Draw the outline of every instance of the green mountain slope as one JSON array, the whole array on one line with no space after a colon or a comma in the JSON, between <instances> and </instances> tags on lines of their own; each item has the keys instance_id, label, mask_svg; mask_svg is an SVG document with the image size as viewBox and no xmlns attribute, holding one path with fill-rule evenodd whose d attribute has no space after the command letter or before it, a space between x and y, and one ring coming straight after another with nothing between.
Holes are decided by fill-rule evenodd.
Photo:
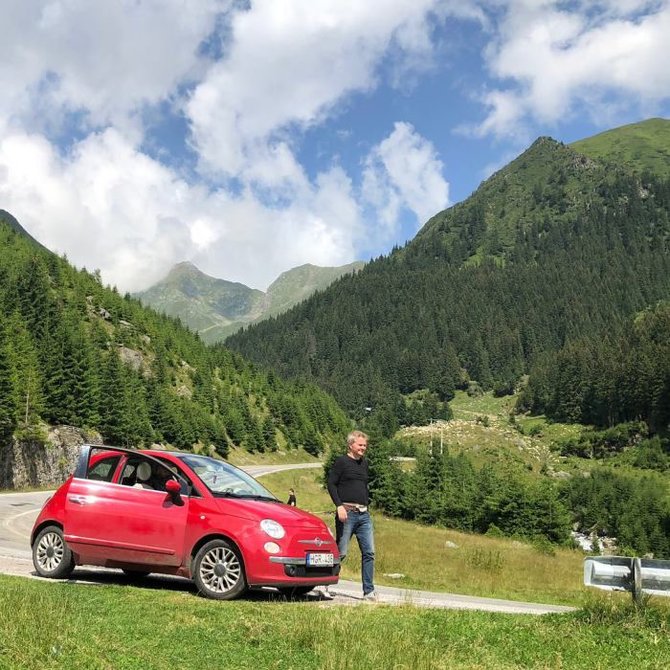
<instances>
[{"instance_id":1,"label":"green mountain slope","mask_svg":"<svg viewBox=\"0 0 670 670\"><path fill-rule=\"evenodd\" d=\"M0 225L4 224L18 234L31 242L40 249L46 252L51 253L47 248L42 245L29 234L19 223L15 217L4 209L0 209Z\"/></svg>"},{"instance_id":2,"label":"green mountain slope","mask_svg":"<svg viewBox=\"0 0 670 670\"><path fill-rule=\"evenodd\" d=\"M134 295L144 303L161 312L181 319L183 323L193 330L200 333L203 339L208 342L220 340L223 334L234 332L239 326L240 320L252 320L262 314L265 297L264 293L241 284L211 277L202 272L188 261L175 266L164 279L148 289Z\"/></svg>"},{"instance_id":3,"label":"green mountain slope","mask_svg":"<svg viewBox=\"0 0 670 670\"><path fill-rule=\"evenodd\" d=\"M199 333L204 342L213 343L221 341L244 325L262 320L286 311L318 290L322 290L342 275L354 272L363 267L364 263L358 262L338 267L320 267L307 264L285 272L268 288L267 293L236 283L211 277L198 270L192 263L184 262L175 266L165 278L145 291L135 294L143 303L161 312L178 318L191 329Z\"/></svg>"},{"instance_id":4,"label":"green mountain slope","mask_svg":"<svg viewBox=\"0 0 670 670\"><path fill-rule=\"evenodd\" d=\"M142 306L138 300L120 296L116 290L102 286L95 275L74 269L65 260L37 246L22 228L0 221L0 459L4 459L12 433L39 440L45 424L94 428L110 443L135 446L157 443L227 455L230 446L242 447L252 452L300 447L315 455L349 428L348 420L333 399L310 384L285 383L274 374L258 370L239 356L222 347L208 347L178 321Z\"/></svg>"},{"instance_id":5,"label":"green mountain slope","mask_svg":"<svg viewBox=\"0 0 670 670\"><path fill-rule=\"evenodd\" d=\"M524 153L481 185L469 199L431 218L411 243L371 263L355 276L347 277L275 320L258 324L226 340L228 345L247 356L288 375L313 380L332 393L353 416L364 417L370 408L388 434L407 421L407 398L422 389L430 391L426 403L450 398L455 390L473 382L502 393L511 389L546 352L556 351L575 338L618 334L635 312L670 295L670 183L654 174L642 178L628 166L601 162L548 138L540 138Z\"/></svg>"},{"instance_id":6,"label":"green mountain slope","mask_svg":"<svg viewBox=\"0 0 670 670\"><path fill-rule=\"evenodd\" d=\"M629 165L641 173L647 170L661 176L670 176L670 120L658 118L654 118L612 130L572 143L572 147L577 151L597 160L604 160L612 163Z\"/></svg>"},{"instance_id":7,"label":"green mountain slope","mask_svg":"<svg viewBox=\"0 0 670 670\"><path fill-rule=\"evenodd\" d=\"M360 260L346 265L334 267L324 267L307 264L299 266L281 274L269 287L267 291L268 305L262 316L254 320L258 321L282 313L310 296L315 292L323 290L343 275L355 273L364 267L365 263Z\"/></svg>"}]
</instances>

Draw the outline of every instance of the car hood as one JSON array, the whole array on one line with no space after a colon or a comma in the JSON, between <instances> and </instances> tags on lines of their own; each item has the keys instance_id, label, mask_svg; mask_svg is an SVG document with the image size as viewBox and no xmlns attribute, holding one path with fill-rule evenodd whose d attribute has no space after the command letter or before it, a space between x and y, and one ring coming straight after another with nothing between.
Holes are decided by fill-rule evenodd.
<instances>
[{"instance_id":1,"label":"car hood","mask_svg":"<svg viewBox=\"0 0 670 670\"><path fill-rule=\"evenodd\" d=\"M222 513L251 520L273 519L286 528L300 527L305 529L312 528L322 530L325 524L323 520L308 512L282 503L276 503L264 501L227 498L216 498L217 505Z\"/></svg>"}]
</instances>

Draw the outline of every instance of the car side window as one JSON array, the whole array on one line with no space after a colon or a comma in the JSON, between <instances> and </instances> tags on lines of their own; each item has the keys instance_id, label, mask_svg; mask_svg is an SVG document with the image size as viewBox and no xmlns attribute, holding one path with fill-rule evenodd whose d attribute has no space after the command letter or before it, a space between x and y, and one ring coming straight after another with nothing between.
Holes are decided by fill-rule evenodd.
<instances>
[{"instance_id":1,"label":"car side window","mask_svg":"<svg viewBox=\"0 0 670 670\"><path fill-rule=\"evenodd\" d=\"M163 465L152 460L138 457L129 457L123 469L120 480L120 484L142 489L158 491L166 491L165 483L170 479L176 479L170 469Z\"/></svg>"},{"instance_id":2,"label":"car side window","mask_svg":"<svg viewBox=\"0 0 670 670\"><path fill-rule=\"evenodd\" d=\"M167 462L160 456L155 456L172 472L179 477L175 477L182 485L181 495L193 497L202 497L193 483L189 477L179 468L171 462Z\"/></svg>"},{"instance_id":3,"label":"car side window","mask_svg":"<svg viewBox=\"0 0 670 670\"><path fill-rule=\"evenodd\" d=\"M120 459L120 454L102 459L95 463L89 470L87 474L87 479L99 481L111 482L118 463Z\"/></svg>"}]
</instances>

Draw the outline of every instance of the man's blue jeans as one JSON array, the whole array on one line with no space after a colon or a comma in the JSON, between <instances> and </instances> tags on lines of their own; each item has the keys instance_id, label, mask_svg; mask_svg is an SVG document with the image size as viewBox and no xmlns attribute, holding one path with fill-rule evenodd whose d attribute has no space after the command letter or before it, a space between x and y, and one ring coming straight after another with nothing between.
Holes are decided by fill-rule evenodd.
<instances>
[{"instance_id":1,"label":"man's blue jeans","mask_svg":"<svg viewBox=\"0 0 670 670\"><path fill-rule=\"evenodd\" d=\"M349 510L346 522L341 522L335 513L336 529L336 538L341 562L346 557L352 535L356 535L361 554L362 580L364 595L373 592L374 564L375 553L374 544L373 525L371 517L368 511L362 512Z\"/></svg>"}]
</instances>

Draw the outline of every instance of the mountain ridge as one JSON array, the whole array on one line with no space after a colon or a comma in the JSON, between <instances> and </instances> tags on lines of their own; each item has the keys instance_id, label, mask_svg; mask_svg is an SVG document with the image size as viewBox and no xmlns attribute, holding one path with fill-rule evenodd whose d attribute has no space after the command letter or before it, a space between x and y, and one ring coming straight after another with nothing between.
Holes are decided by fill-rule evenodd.
<instances>
[{"instance_id":1,"label":"mountain ridge","mask_svg":"<svg viewBox=\"0 0 670 670\"><path fill-rule=\"evenodd\" d=\"M359 271L365 265L360 260L343 266L325 267L305 264L284 272L271 283L266 292L251 288L241 283L216 278L204 273L189 261L174 265L166 277L149 288L133 295L145 304L159 311L181 319L183 323L199 334L203 341L210 343L221 341L244 326L275 316L289 309L316 291L321 290L343 275Z\"/></svg>"},{"instance_id":2,"label":"mountain ridge","mask_svg":"<svg viewBox=\"0 0 670 670\"><path fill-rule=\"evenodd\" d=\"M283 374L315 381L330 391L349 412L362 419L368 406L377 409L388 434L404 422L405 403L415 393L428 391L436 400L447 399L470 382L501 392L512 389L542 355L578 338L614 336L635 312L670 296L670 189L664 174L641 173L633 166L597 159L545 136L480 185L469 198L432 217L414 239L285 314L229 337L226 343L255 362L276 368Z\"/></svg>"}]
</instances>

